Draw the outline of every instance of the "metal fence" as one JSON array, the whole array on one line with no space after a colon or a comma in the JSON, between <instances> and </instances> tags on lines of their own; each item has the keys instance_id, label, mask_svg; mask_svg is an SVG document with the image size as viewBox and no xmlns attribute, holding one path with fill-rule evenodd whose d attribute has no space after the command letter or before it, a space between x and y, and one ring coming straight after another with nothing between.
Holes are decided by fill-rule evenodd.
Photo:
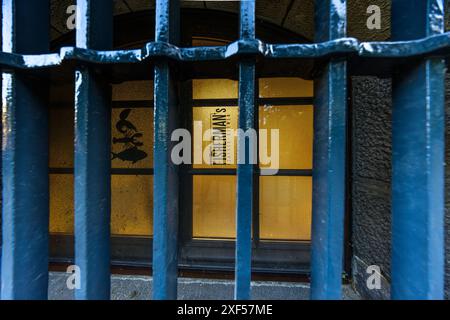
<instances>
[{"instance_id":1,"label":"metal fence","mask_svg":"<svg viewBox=\"0 0 450 320\"><path fill-rule=\"evenodd\" d=\"M48 287L48 226L49 220L48 149L48 85L41 73L65 64L72 65L75 76L75 262L81 269L81 289L75 291L76 299L110 299L110 242L110 119L111 87L101 68L106 66L154 61L154 141L154 198L153 299L175 299L177 295L178 168L170 160L170 135L177 122L177 102L171 70L176 64L237 58L239 66L239 128L254 128L257 116L255 74L256 58L268 59L275 65L279 59L315 59L321 67L315 79L315 95L311 295L313 299L341 299L344 224L347 98L347 78L359 65L366 75L379 68L388 68L393 76L392 270L392 299L439 299L443 297L444 257L443 224L444 200L444 77L446 69L445 57L449 52L450 34L444 33L444 0L392 0L392 42L362 42L346 37L346 0L315 0L315 44L267 44L255 38L255 0L240 1L240 38L228 46L177 48L179 12L179 2L174 0L156 0L156 38L142 49L112 51L112 0L78 0L76 47L63 47L59 53L49 53L49 1L3 0L1 69L2 73L3 170L1 299L46 299ZM254 164L239 164L237 171L237 222L235 299L249 299L251 288L251 230Z\"/></svg>"}]
</instances>

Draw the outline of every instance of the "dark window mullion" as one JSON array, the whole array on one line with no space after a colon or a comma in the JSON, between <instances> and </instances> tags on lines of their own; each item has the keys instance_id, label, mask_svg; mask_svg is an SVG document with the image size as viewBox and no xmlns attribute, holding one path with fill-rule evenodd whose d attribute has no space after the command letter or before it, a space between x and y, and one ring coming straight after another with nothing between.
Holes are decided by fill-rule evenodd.
<instances>
[{"instance_id":1,"label":"dark window mullion","mask_svg":"<svg viewBox=\"0 0 450 320\"><path fill-rule=\"evenodd\" d=\"M236 169L212 168L194 168L189 170L189 174L194 175L236 175Z\"/></svg>"},{"instance_id":2,"label":"dark window mullion","mask_svg":"<svg viewBox=\"0 0 450 320\"><path fill-rule=\"evenodd\" d=\"M313 97L275 97L273 98L255 98L259 106L271 105L272 106L296 106L300 107L313 105ZM234 107L238 107L238 99L222 99L197 99L193 100L193 107L213 107L217 106Z\"/></svg>"},{"instance_id":3,"label":"dark window mullion","mask_svg":"<svg viewBox=\"0 0 450 320\"><path fill-rule=\"evenodd\" d=\"M112 108L114 109L127 108L132 108L136 109L141 108L146 108L153 109L154 107L154 101L152 100L117 100L112 102Z\"/></svg>"},{"instance_id":4,"label":"dark window mullion","mask_svg":"<svg viewBox=\"0 0 450 320\"><path fill-rule=\"evenodd\" d=\"M153 175L154 171L153 168L111 168L110 173L112 175ZM74 168L72 167L52 167L54 168L49 168L49 174L74 174Z\"/></svg>"},{"instance_id":5,"label":"dark window mullion","mask_svg":"<svg viewBox=\"0 0 450 320\"><path fill-rule=\"evenodd\" d=\"M260 169L256 168L255 171L259 176L271 176L275 177L280 176L292 176L305 177L312 176L314 170L310 169L279 169L277 173L272 175L264 175L263 173L265 169ZM189 174L194 175L236 175L237 169L217 168L195 168L189 170Z\"/></svg>"},{"instance_id":6,"label":"dark window mullion","mask_svg":"<svg viewBox=\"0 0 450 320\"><path fill-rule=\"evenodd\" d=\"M255 109L254 122L253 126L257 133L258 138L257 141L257 158L258 164L254 166L253 177L253 196L252 219L252 236L255 247L258 247L260 239L260 205L259 207L260 199L260 184L259 153L259 107L257 102ZM259 82L257 77L255 83L255 89L254 91L255 101L258 101L259 93Z\"/></svg>"}]
</instances>

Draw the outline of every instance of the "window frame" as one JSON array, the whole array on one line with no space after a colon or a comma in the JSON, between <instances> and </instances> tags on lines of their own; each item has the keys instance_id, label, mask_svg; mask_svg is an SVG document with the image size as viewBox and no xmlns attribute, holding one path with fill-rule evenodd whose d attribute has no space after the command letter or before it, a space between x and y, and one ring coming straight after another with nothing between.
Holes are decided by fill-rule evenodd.
<instances>
[{"instance_id":1,"label":"window frame","mask_svg":"<svg viewBox=\"0 0 450 320\"><path fill-rule=\"evenodd\" d=\"M222 249L217 244L217 240L194 240L181 227L187 223L192 224L192 214L188 214L186 210L192 211L192 196L190 205L180 206L179 233L179 270L189 270L234 271L235 249L234 241L221 241ZM258 273L309 275L310 265L310 241L257 241L253 242L252 259L252 271ZM191 46L192 36L207 37L220 37L231 41L238 38L237 22L239 16L233 13L210 10L181 8L183 31L181 42L182 46ZM111 236L111 264L116 266L137 267L152 267L152 238L144 237ZM121 30L114 39L115 47L121 48L146 42L154 36L154 10L126 14L114 17L114 30ZM180 81L180 94L181 118L191 124L193 115L189 117L185 112L193 107L183 103L186 94L191 94L191 86L185 84L194 78L227 78L236 80L237 76L236 67L221 66L212 69L213 64L207 64L198 68L186 65L186 71L180 72L177 76ZM314 71L313 61L307 60L294 60L286 59L277 61L276 65L261 65L260 77L289 76L293 75L311 79ZM73 263L74 235L60 235L50 235L50 263ZM258 38L274 43L279 42L285 43L310 42L309 40L275 25L262 21L257 21ZM180 202L189 204L189 199L185 199L186 194L192 194L192 183L189 184L187 167L180 166L180 191L189 186L189 193L180 192ZM51 43L53 49L69 44L73 41L74 33L72 32L58 38ZM298 104L298 97L296 103L290 98L266 98L259 100L278 100L277 104ZM345 272L350 273L349 255L350 251L350 243L346 241L346 261ZM280 170L281 175L295 175L297 170ZM345 223L347 241L350 237L349 222ZM212 22L218 28L207 28ZM191 173L197 170L212 170L210 169L191 169ZM153 107L153 101L144 101ZM233 105L237 106L237 99L233 99ZM259 187L255 187L255 194L259 193ZM152 170L143 174L153 174ZM276 257L280 258L279 262L274 261ZM255 175L257 181L260 175ZM128 39L132 34L133 40ZM259 199L255 203L257 208ZM349 216L348 209L345 216ZM136 26L146 26L141 28ZM213 256L215 261L211 261Z\"/></svg>"}]
</instances>

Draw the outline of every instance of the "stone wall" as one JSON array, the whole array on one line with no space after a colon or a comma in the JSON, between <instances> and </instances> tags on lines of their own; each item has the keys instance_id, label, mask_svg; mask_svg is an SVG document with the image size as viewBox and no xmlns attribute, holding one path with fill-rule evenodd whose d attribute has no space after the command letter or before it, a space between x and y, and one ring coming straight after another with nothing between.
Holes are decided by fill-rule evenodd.
<instances>
[{"instance_id":1,"label":"stone wall","mask_svg":"<svg viewBox=\"0 0 450 320\"><path fill-rule=\"evenodd\" d=\"M352 174L352 188L351 193L352 221L353 270L354 285L364 298L389 298L390 261L391 245L391 201L390 188L391 178L391 81L372 77L353 77L352 82ZM446 221L445 225L446 243L446 278L445 282L446 298L450 299L450 167L446 166ZM368 265L380 265L383 278L383 287L381 291L367 289L365 281L368 275L365 271ZM450 75L447 75L446 86L446 163L450 163L450 103Z\"/></svg>"}]
</instances>

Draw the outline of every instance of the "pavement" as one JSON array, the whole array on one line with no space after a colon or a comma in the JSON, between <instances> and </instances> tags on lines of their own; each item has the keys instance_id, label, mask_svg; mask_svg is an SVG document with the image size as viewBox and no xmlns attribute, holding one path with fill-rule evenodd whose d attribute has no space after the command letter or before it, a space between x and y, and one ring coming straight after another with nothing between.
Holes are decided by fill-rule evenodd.
<instances>
[{"instance_id":1,"label":"pavement","mask_svg":"<svg viewBox=\"0 0 450 320\"><path fill-rule=\"evenodd\" d=\"M233 300L234 281L230 280L204 279L192 278L178 278L178 300ZM310 288L308 283L290 282L258 281L254 281L251 286L252 294L252 299L259 300L308 300ZM112 275L111 284L111 300L150 300L152 295L152 277L144 276ZM60 272L51 272L49 279L49 300L73 300L73 290L68 289L66 284L69 274ZM356 293L350 285L344 285L343 290L344 300L360 300L360 296Z\"/></svg>"}]
</instances>

